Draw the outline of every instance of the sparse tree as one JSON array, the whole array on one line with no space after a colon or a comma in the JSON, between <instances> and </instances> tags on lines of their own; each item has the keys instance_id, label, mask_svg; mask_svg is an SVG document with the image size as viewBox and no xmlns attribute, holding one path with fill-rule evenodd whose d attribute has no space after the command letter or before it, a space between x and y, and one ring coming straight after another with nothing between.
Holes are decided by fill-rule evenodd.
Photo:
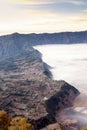
<instances>
[{"instance_id":1,"label":"sparse tree","mask_svg":"<svg viewBox=\"0 0 87 130\"><path fill-rule=\"evenodd\" d=\"M87 126L83 128L81 129L83 130L87 130Z\"/></svg>"},{"instance_id":2,"label":"sparse tree","mask_svg":"<svg viewBox=\"0 0 87 130\"><path fill-rule=\"evenodd\" d=\"M6 112L2 110L1 112L0 110L0 130L8 130L8 127L10 123L11 119L11 118Z\"/></svg>"},{"instance_id":3,"label":"sparse tree","mask_svg":"<svg viewBox=\"0 0 87 130\"><path fill-rule=\"evenodd\" d=\"M11 122L9 128L8 126L8 130L33 130L33 126L32 125L27 123L26 119L21 117L17 117L13 118Z\"/></svg>"}]
</instances>

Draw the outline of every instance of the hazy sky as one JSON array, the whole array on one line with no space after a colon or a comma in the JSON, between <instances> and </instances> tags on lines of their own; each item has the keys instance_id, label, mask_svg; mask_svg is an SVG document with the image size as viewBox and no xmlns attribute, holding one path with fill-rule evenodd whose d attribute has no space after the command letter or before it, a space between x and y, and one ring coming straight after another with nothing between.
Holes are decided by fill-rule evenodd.
<instances>
[{"instance_id":1,"label":"hazy sky","mask_svg":"<svg viewBox=\"0 0 87 130\"><path fill-rule=\"evenodd\" d=\"M0 34L13 33L11 32L29 33L33 33L52 32L71 31L86 30L87 30L87 0L0 0Z\"/></svg>"}]
</instances>

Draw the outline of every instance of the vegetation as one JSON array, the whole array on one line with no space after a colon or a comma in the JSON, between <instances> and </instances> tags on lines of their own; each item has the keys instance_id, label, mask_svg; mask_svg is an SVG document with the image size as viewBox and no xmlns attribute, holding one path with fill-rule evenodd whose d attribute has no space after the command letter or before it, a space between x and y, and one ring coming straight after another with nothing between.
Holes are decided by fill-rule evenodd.
<instances>
[{"instance_id":1,"label":"vegetation","mask_svg":"<svg viewBox=\"0 0 87 130\"><path fill-rule=\"evenodd\" d=\"M31 124L28 124L25 118L17 117L15 117L15 119L14 117L10 123L10 127L9 125L8 130L33 130L33 128Z\"/></svg>"},{"instance_id":2,"label":"vegetation","mask_svg":"<svg viewBox=\"0 0 87 130\"><path fill-rule=\"evenodd\" d=\"M60 126L61 130L66 130L66 129L61 123Z\"/></svg>"},{"instance_id":3,"label":"vegetation","mask_svg":"<svg viewBox=\"0 0 87 130\"><path fill-rule=\"evenodd\" d=\"M19 117L12 118L4 111L0 111L0 130L33 130L34 129L32 125L28 123L27 124L27 120L25 118Z\"/></svg>"},{"instance_id":4,"label":"vegetation","mask_svg":"<svg viewBox=\"0 0 87 130\"><path fill-rule=\"evenodd\" d=\"M47 129L50 130L63 130L59 128L54 128L52 129Z\"/></svg>"},{"instance_id":5,"label":"vegetation","mask_svg":"<svg viewBox=\"0 0 87 130\"><path fill-rule=\"evenodd\" d=\"M0 111L0 130L8 130L8 126L9 126L11 119L11 117L4 111Z\"/></svg>"},{"instance_id":6,"label":"vegetation","mask_svg":"<svg viewBox=\"0 0 87 130\"><path fill-rule=\"evenodd\" d=\"M87 126L83 128L81 129L83 130L87 130Z\"/></svg>"}]
</instances>

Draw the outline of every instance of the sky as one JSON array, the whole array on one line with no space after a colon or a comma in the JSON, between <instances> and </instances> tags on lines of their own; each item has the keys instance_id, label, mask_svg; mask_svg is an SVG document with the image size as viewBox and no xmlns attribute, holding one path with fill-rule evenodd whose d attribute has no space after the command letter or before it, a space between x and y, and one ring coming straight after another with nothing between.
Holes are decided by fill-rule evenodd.
<instances>
[{"instance_id":1,"label":"sky","mask_svg":"<svg viewBox=\"0 0 87 130\"><path fill-rule=\"evenodd\" d=\"M80 31L87 30L87 0L0 0L0 35L12 33L16 32L21 33L44 33L48 32L51 33L56 32L75 31Z\"/></svg>"}]
</instances>

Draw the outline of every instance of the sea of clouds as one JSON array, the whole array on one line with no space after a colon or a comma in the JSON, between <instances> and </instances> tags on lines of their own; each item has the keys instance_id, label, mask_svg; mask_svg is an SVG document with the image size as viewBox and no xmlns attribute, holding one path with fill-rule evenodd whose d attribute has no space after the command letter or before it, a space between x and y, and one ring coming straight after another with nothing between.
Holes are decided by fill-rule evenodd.
<instances>
[{"instance_id":1,"label":"sea of clouds","mask_svg":"<svg viewBox=\"0 0 87 130\"><path fill-rule=\"evenodd\" d=\"M75 44L65 45L67 44L63 45L59 44L60 45L45 45L37 46L33 47L35 48L41 52L42 53L42 57L44 61L45 62L52 67L51 71L53 75L53 78L57 80L64 80L71 84L77 88L82 92L87 92L87 44Z\"/></svg>"}]
</instances>

